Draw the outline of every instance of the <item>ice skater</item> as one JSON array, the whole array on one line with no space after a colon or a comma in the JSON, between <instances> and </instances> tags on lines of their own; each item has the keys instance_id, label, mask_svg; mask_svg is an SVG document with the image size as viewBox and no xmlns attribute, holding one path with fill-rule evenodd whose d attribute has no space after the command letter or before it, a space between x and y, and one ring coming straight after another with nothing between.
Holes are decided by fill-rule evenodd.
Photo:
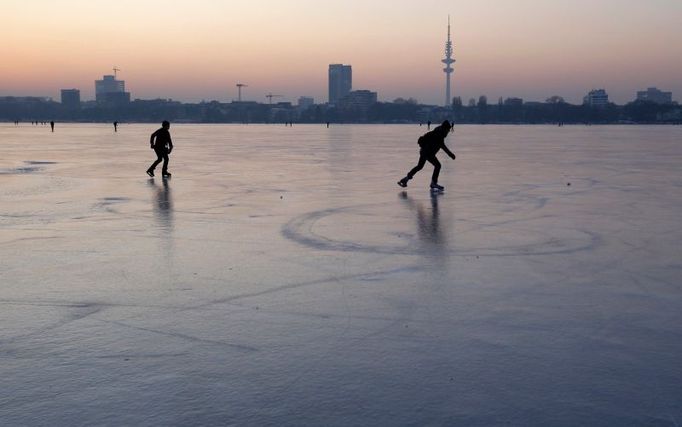
<instances>
[{"instance_id":1,"label":"ice skater","mask_svg":"<svg viewBox=\"0 0 682 427\"><path fill-rule=\"evenodd\" d=\"M169 154L172 152L173 146L169 129L171 124L167 121L162 121L162 127L153 133L150 138L150 145L157 155L157 159L149 168L146 172L150 177L154 177L154 170L157 165L163 161L162 174L163 177L171 177L171 174L168 170Z\"/></svg>"},{"instance_id":2,"label":"ice skater","mask_svg":"<svg viewBox=\"0 0 682 427\"><path fill-rule=\"evenodd\" d=\"M113 122L114 131L117 132L118 122L116 121Z\"/></svg>"},{"instance_id":3,"label":"ice skater","mask_svg":"<svg viewBox=\"0 0 682 427\"><path fill-rule=\"evenodd\" d=\"M50 121L51 131L54 132L55 121L54 123L54 121Z\"/></svg>"},{"instance_id":4,"label":"ice skater","mask_svg":"<svg viewBox=\"0 0 682 427\"><path fill-rule=\"evenodd\" d=\"M441 125L423 135L418 141L420 148L420 155L418 163L413 169L408 172L407 176L398 181L398 185L402 187L407 187L408 181L412 179L416 173L422 169L427 161L433 165L434 169L430 186L431 190L443 191L444 187L438 184L438 179L441 165L436 156L439 150L443 149L450 158L454 160L456 157L445 145L445 139L452 129L452 125L446 119Z\"/></svg>"}]
</instances>

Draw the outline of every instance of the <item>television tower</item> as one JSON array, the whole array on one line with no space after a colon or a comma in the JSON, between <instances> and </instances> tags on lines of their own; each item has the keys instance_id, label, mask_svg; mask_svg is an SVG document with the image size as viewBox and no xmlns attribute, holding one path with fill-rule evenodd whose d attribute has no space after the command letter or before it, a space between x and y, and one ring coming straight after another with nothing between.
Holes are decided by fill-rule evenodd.
<instances>
[{"instance_id":1,"label":"television tower","mask_svg":"<svg viewBox=\"0 0 682 427\"><path fill-rule=\"evenodd\" d=\"M451 107L451 75L454 71L451 65L457 62L452 58L453 52L453 47L451 39L450 24L450 17L448 14L448 33L447 40L445 46L445 58L441 62L447 65L443 70L446 75L446 84L445 103L445 107Z\"/></svg>"},{"instance_id":2,"label":"television tower","mask_svg":"<svg viewBox=\"0 0 682 427\"><path fill-rule=\"evenodd\" d=\"M248 87L246 84L238 83L237 82L236 86L238 89L238 102L242 102L242 88L244 87Z\"/></svg>"}]
</instances>

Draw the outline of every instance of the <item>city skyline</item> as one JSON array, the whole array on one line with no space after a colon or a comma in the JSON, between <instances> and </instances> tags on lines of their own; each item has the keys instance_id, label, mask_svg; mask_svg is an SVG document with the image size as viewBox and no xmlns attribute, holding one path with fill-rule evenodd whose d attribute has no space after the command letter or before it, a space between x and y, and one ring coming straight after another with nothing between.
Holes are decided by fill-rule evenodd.
<instances>
[{"instance_id":1,"label":"city skyline","mask_svg":"<svg viewBox=\"0 0 682 427\"><path fill-rule=\"evenodd\" d=\"M326 3L323 8L313 1L299 0L283 5L272 1L257 5L236 2L229 7L209 0L170 6L153 0L140 5L124 0L112 7L102 1L62 1L57 9L49 2L38 0L29 4L12 0L3 6L10 19L0 32L6 42L0 49L5 60L0 67L0 95L50 96L58 100L60 88L80 88L83 100L95 99L93 81L118 66L133 98L171 98L188 102L204 100L230 101L237 98L235 82L248 83L243 99L264 102L266 93L279 93L292 103L300 96L312 96L319 102L327 98L327 67L335 63L351 64L355 70L353 88L377 91L380 100L413 97L423 103L441 105L443 97L443 42L447 35L447 14L451 15L457 69L452 78L452 94L465 100L485 94L491 102L500 97L518 97L528 100L543 100L555 94L577 104L590 89L605 87L614 103L626 103L635 98L637 91L654 86L673 92L673 99L680 101L682 66L682 3L666 0L655 0L644 5L633 1L604 0L596 4L582 0L572 2L506 1L474 6L458 1L433 1L418 5L405 1L377 2L368 6L356 1Z\"/></svg>"}]
</instances>

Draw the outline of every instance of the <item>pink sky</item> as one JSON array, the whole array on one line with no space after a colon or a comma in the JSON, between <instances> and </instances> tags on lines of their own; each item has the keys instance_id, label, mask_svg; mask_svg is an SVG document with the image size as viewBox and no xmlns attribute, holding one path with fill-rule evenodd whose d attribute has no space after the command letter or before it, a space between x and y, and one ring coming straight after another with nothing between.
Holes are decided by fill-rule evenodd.
<instances>
[{"instance_id":1,"label":"pink sky","mask_svg":"<svg viewBox=\"0 0 682 427\"><path fill-rule=\"evenodd\" d=\"M452 95L465 99L486 95L493 102L499 97L517 96L529 100L542 100L556 93L575 103L591 88L605 87L616 103L631 101L637 91L653 85L672 92L675 99L682 100L682 2L678 0L496 0L477 2L450 0L372 0L268 0L120 1L86 0L5 0L2 7L3 24L0 28L0 95L41 95L59 98L59 88L80 88L84 99L94 98L94 81L117 65L133 98L171 98L185 101L212 100L227 101L236 98L236 82L246 83L245 98L264 102L268 92L284 95L291 102L303 95L315 96L317 102L327 101L327 65L334 62L353 65L354 88L378 91L380 101L409 96L426 103L443 103L444 75L441 70L448 12L451 16L456 58Z\"/></svg>"}]
</instances>

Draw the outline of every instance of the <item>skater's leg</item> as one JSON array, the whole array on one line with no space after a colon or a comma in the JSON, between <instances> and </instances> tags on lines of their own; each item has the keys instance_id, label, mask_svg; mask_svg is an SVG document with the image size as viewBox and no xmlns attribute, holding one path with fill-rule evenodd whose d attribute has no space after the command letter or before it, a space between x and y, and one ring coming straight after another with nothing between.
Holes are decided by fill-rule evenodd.
<instances>
[{"instance_id":1,"label":"skater's leg","mask_svg":"<svg viewBox=\"0 0 682 427\"><path fill-rule=\"evenodd\" d=\"M157 156L157 160L148 168L147 173L149 176L153 177L155 168L163 161L164 161L164 157L165 157L166 162L164 162L164 171L166 168L167 164L167 156L164 150L160 150L156 149L154 150Z\"/></svg>"},{"instance_id":2,"label":"skater's leg","mask_svg":"<svg viewBox=\"0 0 682 427\"><path fill-rule=\"evenodd\" d=\"M154 162L152 164L149 168L150 171L153 171L156 167L157 165L163 161L163 156L161 153L157 152L156 151L157 156L157 160Z\"/></svg>"},{"instance_id":3,"label":"skater's leg","mask_svg":"<svg viewBox=\"0 0 682 427\"><path fill-rule=\"evenodd\" d=\"M428 157L421 151L418 163L413 169L408 172L407 176L398 181L398 185L404 188L407 187L408 181L412 179L416 173L420 171L423 168Z\"/></svg>"},{"instance_id":4,"label":"skater's leg","mask_svg":"<svg viewBox=\"0 0 682 427\"><path fill-rule=\"evenodd\" d=\"M434 167L432 178L432 183L431 181L430 187L432 191L443 191L444 187L438 184L438 180L439 174L441 167L440 163L435 156L428 159L428 160Z\"/></svg>"},{"instance_id":5,"label":"skater's leg","mask_svg":"<svg viewBox=\"0 0 682 427\"><path fill-rule=\"evenodd\" d=\"M164 153L163 158L163 162L162 173L165 174L167 173L168 169L169 157L167 153Z\"/></svg>"},{"instance_id":6,"label":"skater's leg","mask_svg":"<svg viewBox=\"0 0 682 427\"><path fill-rule=\"evenodd\" d=\"M418 163L412 170L408 172L407 176L408 180L413 178L415 174L421 170L424 166L426 161L427 161L427 157L421 154Z\"/></svg>"},{"instance_id":7,"label":"skater's leg","mask_svg":"<svg viewBox=\"0 0 682 427\"><path fill-rule=\"evenodd\" d=\"M434 168L432 176L432 183L436 183L438 182L439 174L441 168L441 164L435 156L432 157L427 160L434 166Z\"/></svg>"}]
</instances>

